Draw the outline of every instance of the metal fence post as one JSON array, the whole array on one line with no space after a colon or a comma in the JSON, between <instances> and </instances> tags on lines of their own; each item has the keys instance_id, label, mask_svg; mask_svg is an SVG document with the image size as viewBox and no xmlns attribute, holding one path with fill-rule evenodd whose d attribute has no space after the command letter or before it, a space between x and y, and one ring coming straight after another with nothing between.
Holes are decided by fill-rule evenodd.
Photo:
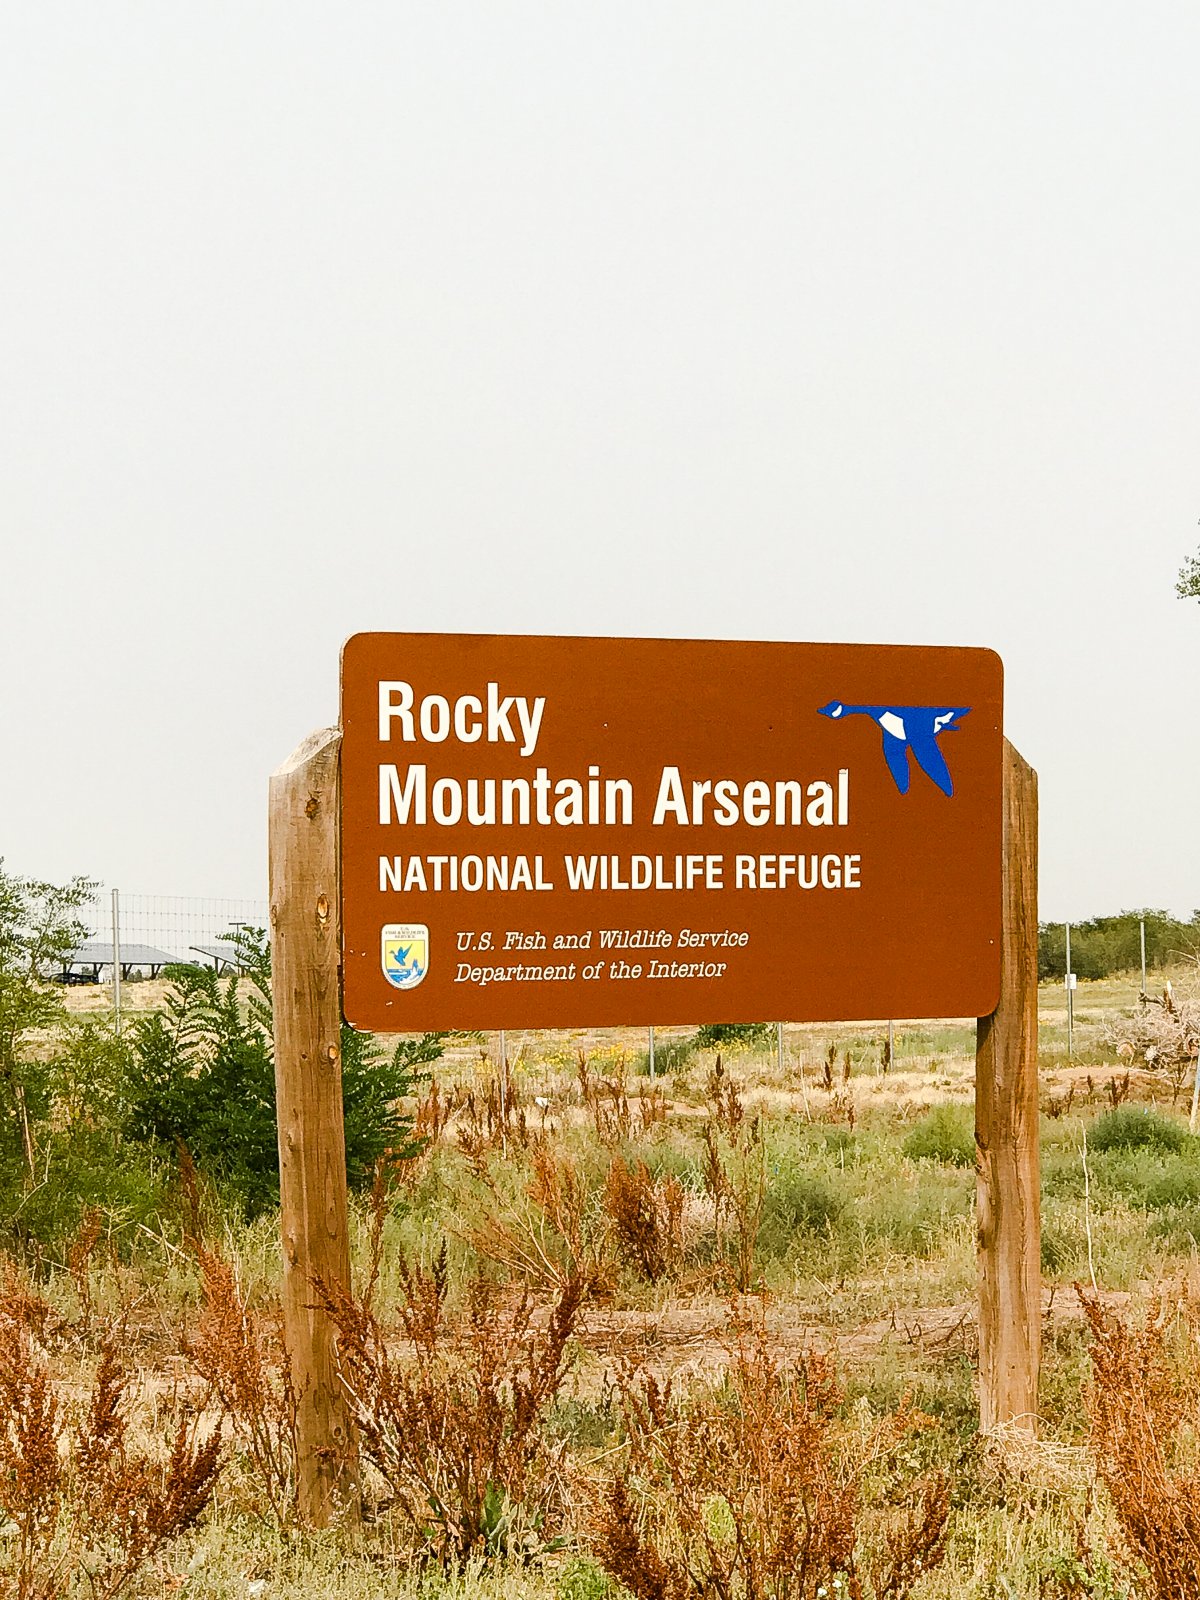
<instances>
[{"instance_id":1,"label":"metal fence post","mask_svg":"<svg viewBox=\"0 0 1200 1600\"><path fill-rule=\"evenodd\" d=\"M113 996L115 1033L120 1037L122 1024L121 1013L121 970L119 890L114 887L112 891Z\"/></svg>"}]
</instances>

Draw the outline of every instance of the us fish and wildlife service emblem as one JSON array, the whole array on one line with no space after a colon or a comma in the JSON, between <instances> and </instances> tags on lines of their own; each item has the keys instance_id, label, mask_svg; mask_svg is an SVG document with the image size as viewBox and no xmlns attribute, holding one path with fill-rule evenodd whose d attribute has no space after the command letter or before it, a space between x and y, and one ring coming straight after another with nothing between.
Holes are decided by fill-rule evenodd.
<instances>
[{"instance_id":1,"label":"us fish and wildlife service emblem","mask_svg":"<svg viewBox=\"0 0 1200 1600\"><path fill-rule=\"evenodd\" d=\"M426 925L412 924L393 924L383 926L381 934L381 963L384 976L393 987L402 990L413 989L422 982L428 972L429 944L429 931Z\"/></svg>"}]
</instances>

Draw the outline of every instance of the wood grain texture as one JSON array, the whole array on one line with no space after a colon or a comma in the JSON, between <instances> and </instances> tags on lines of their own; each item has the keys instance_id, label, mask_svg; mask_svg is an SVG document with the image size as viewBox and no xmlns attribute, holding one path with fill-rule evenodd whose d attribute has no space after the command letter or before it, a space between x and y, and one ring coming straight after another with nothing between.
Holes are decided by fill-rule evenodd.
<instances>
[{"instance_id":1,"label":"wood grain texture","mask_svg":"<svg viewBox=\"0 0 1200 1600\"><path fill-rule=\"evenodd\" d=\"M985 1431L1008 1424L1036 1434L1041 1334L1039 1111L1037 1056L1037 877L1037 775L1006 740L1004 748L1001 996L995 1013L978 1021L976 1076L977 1205L980 1294L979 1317L979 1372L981 1427Z\"/></svg>"},{"instance_id":2,"label":"wood grain texture","mask_svg":"<svg viewBox=\"0 0 1200 1600\"><path fill-rule=\"evenodd\" d=\"M334 1327L315 1302L314 1279L348 1289L350 1276L341 1057L339 824L341 731L327 728L311 735L269 779L269 852L276 1088L280 1167L284 1326L298 1401L298 1492L300 1516L315 1527L356 1513L357 1463L347 1407L336 1375Z\"/></svg>"}]
</instances>

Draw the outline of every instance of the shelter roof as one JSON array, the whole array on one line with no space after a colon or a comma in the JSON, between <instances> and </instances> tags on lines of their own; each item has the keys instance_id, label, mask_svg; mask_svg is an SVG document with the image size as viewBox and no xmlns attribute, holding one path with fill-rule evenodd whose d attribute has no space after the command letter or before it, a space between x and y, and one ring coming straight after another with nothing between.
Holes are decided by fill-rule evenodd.
<instances>
[{"instance_id":1,"label":"shelter roof","mask_svg":"<svg viewBox=\"0 0 1200 1600\"><path fill-rule=\"evenodd\" d=\"M209 944L201 943L190 945L189 949L203 955L218 964L224 963L236 967L239 963L239 958L237 946L230 942Z\"/></svg>"},{"instance_id":2,"label":"shelter roof","mask_svg":"<svg viewBox=\"0 0 1200 1600\"><path fill-rule=\"evenodd\" d=\"M146 966L159 967L177 962L180 958L155 947L137 943L126 943L122 941L119 951L119 959L122 967ZM66 966L81 965L85 966L112 965L114 953L112 942L93 941L82 944L70 952L66 958Z\"/></svg>"}]
</instances>

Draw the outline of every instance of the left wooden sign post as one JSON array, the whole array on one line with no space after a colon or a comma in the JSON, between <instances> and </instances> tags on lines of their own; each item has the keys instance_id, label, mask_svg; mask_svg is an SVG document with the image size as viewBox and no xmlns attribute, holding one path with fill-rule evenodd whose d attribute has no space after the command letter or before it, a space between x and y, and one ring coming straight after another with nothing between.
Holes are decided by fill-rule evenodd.
<instances>
[{"instance_id":1,"label":"left wooden sign post","mask_svg":"<svg viewBox=\"0 0 1200 1600\"><path fill-rule=\"evenodd\" d=\"M314 732L271 777L269 792L269 859L275 1061L280 1174L284 1328L296 1397L297 1491L300 1518L316 1528L357 1515L358 1479L355 1443L348 1406L338 1378L334 1326L318 1303L315 1281L348 1292L350 1273L341 1051L340 729Z\"/></svg>"}]
</instances>

